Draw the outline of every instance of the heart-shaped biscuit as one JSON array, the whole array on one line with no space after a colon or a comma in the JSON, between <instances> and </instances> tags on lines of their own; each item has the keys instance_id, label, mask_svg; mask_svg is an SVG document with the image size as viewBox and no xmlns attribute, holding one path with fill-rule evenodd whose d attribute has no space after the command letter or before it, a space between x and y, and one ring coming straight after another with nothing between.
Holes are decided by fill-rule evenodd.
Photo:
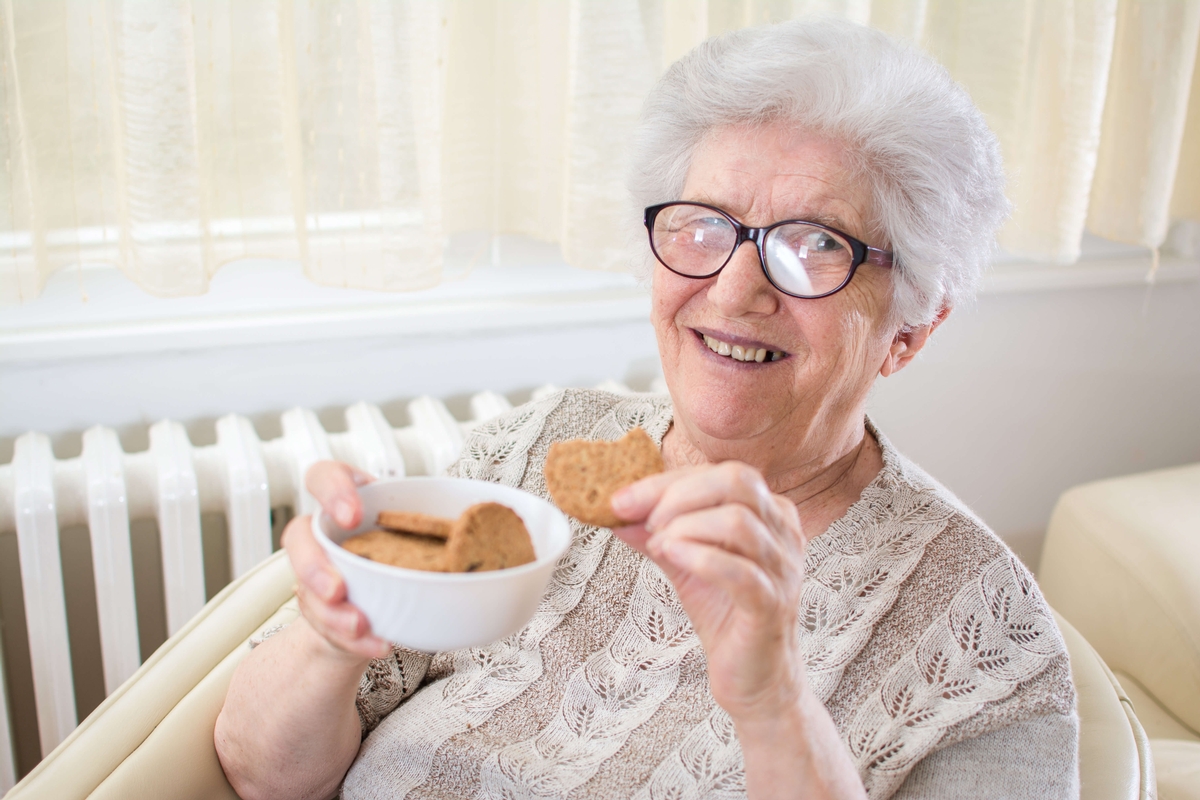
<instances>
[{"instance_id":1,"label":"heart-shaped biscuit","mask_svg":"<svg viewBox=\"0 0 1200 800\"><path fill-rule=\"evenodd\" d=\"M614 492L649 475L663 471L663 462L658 447L643 429L635 427L616 442L573 440L555 443L549 449L544 470L548 490L560 509L585 523L602 527L616 527L623 523L611 509L611 499Z\"/></svg>"}]
</instances>

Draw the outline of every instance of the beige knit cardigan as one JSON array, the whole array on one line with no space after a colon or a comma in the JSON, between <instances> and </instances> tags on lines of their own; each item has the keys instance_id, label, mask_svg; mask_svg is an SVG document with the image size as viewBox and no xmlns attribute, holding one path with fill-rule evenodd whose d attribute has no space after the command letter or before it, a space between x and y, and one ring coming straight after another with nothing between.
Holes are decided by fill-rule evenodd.
<instances>
[{"instance_id":1,"label":"beige knit cardigan","mask_svg":"<svg viewBox=\"0 0 1200 800\"><path fill-rule=\"evenodd\" d=\"M1077 725L1066 648L1032 577L998 538L941 486L900 455L872 428L883 452L884 468L845 515L808 545L799 630L811 685L830 713L871 797L1069 797L1077 794ZM342 785L344 798L722 798L745 796L741 750L730 719L709 693L704 652L669 582L655 565L604 530L572 521L574 538L533 618L522 631L487 647L427 655L397 648L390 657L370 663L357 698L365 740ZM660 443L673 417L668 397L568 390L528 404L474 430L450 474L499 482L547 497L542 466L550 443L571 438L615 439L638 424Z\"/></svg>"}]
</instances>

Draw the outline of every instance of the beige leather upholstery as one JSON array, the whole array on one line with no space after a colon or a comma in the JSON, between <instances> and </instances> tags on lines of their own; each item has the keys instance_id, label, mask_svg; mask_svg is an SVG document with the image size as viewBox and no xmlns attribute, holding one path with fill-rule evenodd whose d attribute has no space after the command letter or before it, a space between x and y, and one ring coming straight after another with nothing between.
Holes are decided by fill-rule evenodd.
<instances>
[{"instance_id":1,"label":"beige leather upholstery","mask_svg":"<svg viewBox=\"0 0 1200 800\"><path fill-rule=\"evenodd\" d=\"M1060 615L1056 613L1056 620L1061 630L1069 652L1073 679L1076 687L1080 729L1080 768L1081 800L1153 800L1155 783L1149 743L1120 684L1085 638Z\"/></svg>"},{"instance_id":2,"label":"beige leather upholstery","mask_svg":"<svg viewBox=\"0 0 1200 800\"><path fill-rule=\"evenodd\" d=\"M1136 679L1126 673L1118 672L1114 670L1114 674L1122 686L1132 703L1140 722L1151 740L1165 739L1189 741L1200 745L1200 737L1184 725L1166 708L1138 683Z\"/></svg>"},{"instance_id":3,"label":"beige leather upholstery","mask_svg":"<svg viewBox=\"0 0 1200 800\"><path fill-rule=\"evenodd\" d=\"M1200 800L1200 468L1199 464L1094 483L1074 488L1062 496L1051 519L1039 569L1039 582L1049 602L1087 638L1118 677L1148 734L1158 777L1159 797L1168 800Z\"/></svg>"},{"instance_id":4,"label":"beige leather upholstery","mask_svg":"<svg viewBox=\"0 0 1200 800\"><path fill-rule=\"evenodd\" d=\"M1200 732L1200 464L1083 485L1063 494L1052 516L1038 573L1039 583L1049 602L1084 635L1113 670L1129 675L1194 734Z\"/></svg>"},{"instance_id":5,"label":"beige leather upholstery","mask_svg":"<svg viewBox=\"0 0 1200 800\"><path fill-rule=\"evenodd\" d=\"M298 614L292 599L293 573L283 553L278 553L227 587L192 620L157 651L130 679L112 694L58 747L5 796L5 800L75 800L79 798L138 800L237 798L218 764L212 739L215 722L235 665L248 653L247 638L267 627L291 621Z\"/></svg>"},{"instance_id":6,"label":"beige leather upholstery","mask_svg":"<svg viewBox=\"0 0 1200 800\"><path fill-rule=\"evenodd\" d=\"M1159 778L1159 800L1200 800L1200 744L1194 741L1161 739L1151 741L1154 758L1155 768Z\"/></svg>"}]
</instances>

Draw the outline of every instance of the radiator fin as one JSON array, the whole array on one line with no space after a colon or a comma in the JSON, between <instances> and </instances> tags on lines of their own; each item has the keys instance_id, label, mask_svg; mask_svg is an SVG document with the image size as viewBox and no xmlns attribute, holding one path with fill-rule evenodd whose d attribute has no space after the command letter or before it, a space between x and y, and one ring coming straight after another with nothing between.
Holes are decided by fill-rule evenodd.
<instances>
[{"instance_id":1,"label":"radiator fin","mask_svg":"<svg viewBox=\"0 0 1200 800\"><path fill-rule=\"evenodd\" d=\"M140 647L138 635L126 484L122 452L117 435L113 430L98 426L84 432L82 458L87 488L88 517L106 693L111 693L135 672L140 664Z\"/></svg>"},{"instance_id":2,"label":"radiator fin","mask_svg":"<svg viewBox=\"0 0 1200 800\"><path fill-rule=\"evenodd\" d=\"M223 456L221 461L226 500L226 516L230 540L231 571L234 578L240 577L271 554L272 544L268 477L261 444L249 419L231 414L218 420L216 427L219 448Z\"/></svg>"},{"instance_id":3,"label":"radiator fin","mask_svg":"<svg viewBox=\"0 0 1200 800\"><path fill-rule=\"evenodd\" d=\"M174 635L206 602L200 514L223 513L228 524L230 573L237 578L270 555L272 547L271 507L290 506L298 514L312 513L317 505L304 487L304 476L313 463L336 456L378 478L440 474L458 457L469 429L513 408L506 397L486 390L469 398L470 421L458 421L441 400L424 395L407 404L410 425L393 429L378 406L361 401L345 409L346 432L328 434L312 410L297 407L281 414L282 437L261 442L250 420L233 413L216 422L217 444L194 448L182 423L166 420L150 425L148 452L124 453L114 430L96 425L83 434L83 451L79 458L55 460L48 437L35 431L17 438L12 464L0 464L0 533L16 530L42 754L47 754L75 728L77 718L59 543L59 527L86 524L90 533L105 690L110 694L139 668L140 654L130 532L130 519L158 518L168 634ZM0 795L13 786L17 777L14 744L4 681L5 663L0 649ZM624 384L607 380L600 388L624 394L630 391ZM533 391L535 400L558 390L545 385Z\"/></svg>"},{"instance_id":4,"label":"radiator fin","mask_svg":"<svg viewBox=\"0 0 1200 800\"><path fill-rule=\"evenodd\" d=\"M77 723L55 505L54 478L54 460L49 439L43 434L31 432L17 438L13 462L13 477L18 547L42 755L47 754L72 731Z\"/></svg>"}]
</instances>

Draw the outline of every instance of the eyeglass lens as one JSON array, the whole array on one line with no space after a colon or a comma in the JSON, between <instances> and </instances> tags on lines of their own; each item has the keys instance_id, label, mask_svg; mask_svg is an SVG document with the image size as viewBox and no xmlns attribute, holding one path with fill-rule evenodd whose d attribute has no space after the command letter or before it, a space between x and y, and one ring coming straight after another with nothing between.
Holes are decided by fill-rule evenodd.
<instances>
[{"instance_id":1,"label":"eyeglass lens","mask_svg":"<svg viewBox=\"0 0 1200 800\"><path fill-rule=\"evenodd\" d=\"M818 296L834 290L844 282L853 265L853 250L849 242L837 234L815 225L800 223L790 223L770 229L763 243L766 270L774 284L787 293L798 296ZM716 273L730 258L737 243L737 232L730 220L712 209L690 204L677 204L663 208L654 219L651 241L654 252L664 265L681 274L694 277L706 277Z\"/></svg>"}]
</instances>

